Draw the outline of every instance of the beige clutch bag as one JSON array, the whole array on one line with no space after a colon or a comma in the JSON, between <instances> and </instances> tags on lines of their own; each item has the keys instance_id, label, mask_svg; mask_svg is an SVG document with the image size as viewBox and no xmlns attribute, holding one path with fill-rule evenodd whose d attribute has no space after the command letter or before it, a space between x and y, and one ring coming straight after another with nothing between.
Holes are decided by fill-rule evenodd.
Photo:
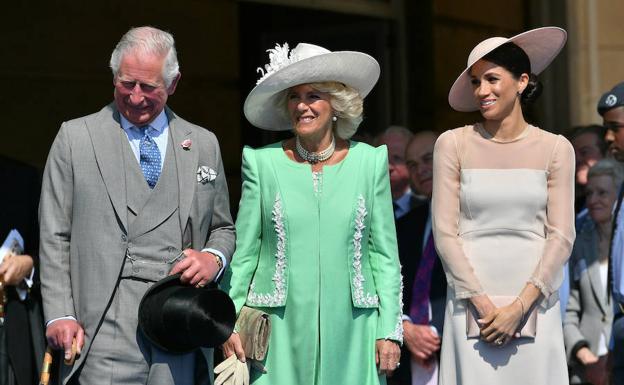
<instances>
[{"instance_id":1,"label":"beige clutch bag","mask_svg":"<svg viewBox=\"0 0 624 385\"><path fill-rule=\"evenodd\" d=\"M466 310L466 330L468 338L480 338L480 329L477 322L478 316L478 312L470 302L468 302L469 305ZM520 331L520 337L531 338L535 338L536 333L537 315L536 309L531 309L529 313L525 315L525 321ZM499 307L508 305L513 302L516 298L515 296L489 296L495 306Z\"/></svg>"},{"instance_id":2,"label":"beige clutch bag","mask_svg":"<svg viewBox=\"0 0 624 385\"><path fill-rule=\"evenodd\" d=\"M243 306L236 322L235 329L238 333L240 337L246 357L251 359L260 361L264 359L268 349L268 345L271 329L270 319L268 314L259 310L245 306Z\"/></svg>"}]
</instances>

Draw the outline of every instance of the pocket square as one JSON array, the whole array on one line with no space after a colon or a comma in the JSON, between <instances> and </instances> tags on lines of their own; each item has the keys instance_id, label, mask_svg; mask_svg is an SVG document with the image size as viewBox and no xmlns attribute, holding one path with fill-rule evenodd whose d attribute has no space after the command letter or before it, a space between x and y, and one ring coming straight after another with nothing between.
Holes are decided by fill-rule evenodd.
<instances>
[{"instance_id":1,"label":"pocket square","mask_svg":"<svg viewBox=\"0 0 624 385\"><path fill-rule=\"evenodd\" d=\"M215 180L217 176L217 172L211 168L210 168L206 166L200 166L197 171L197 182L200 183L205 184L207 183Z\"/></svg>"}]
</instances>

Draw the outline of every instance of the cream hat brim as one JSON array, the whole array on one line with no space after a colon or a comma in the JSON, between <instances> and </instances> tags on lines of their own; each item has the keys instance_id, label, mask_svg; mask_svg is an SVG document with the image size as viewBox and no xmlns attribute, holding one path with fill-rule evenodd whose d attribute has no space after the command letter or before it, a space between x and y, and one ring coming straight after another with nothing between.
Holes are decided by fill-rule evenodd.
<instances>
[{"instance_id":1,"label":"cream hat brim","mask_svg":"<svg viewBox=\"0 0 624 385\"><path fill-rule=\"evenodd\" d=\"M380 75L380 68L378 62L371 56L360 52L348 51L341 51L335 52L327 51L323 53L300 60L286 66L269 75L253 88L247 97L244 104L244 113L249 122L257 127L268 130L279 131L292 129L292 124L288 118L276 105L276 99L282 91L297 85L320 82L335 81L349 86L355 89L363 99L372 90ZM310 44L309 46L321 48Z\"/></svg>"},{"instance_id":2,"label":"cream hat brim","mask_svg":"<svg viewBox=\"0 0 624 385\"><path fill-rule=\"evenodd\" d=\"M496 37L487 39L478 44L471 52L469 56L466 69L461 73L454 83L449 92L448 99L450 106L457 111L468 112L479 110L479 106L474 97L469 71L473 64L495 49L508 42L513 42L525 51L529 58L531 66L531 72L537 75L543 71L552 61L562 49L567 39L567 35L566 31L558 27L542 27L522 33L510 38Z\"/></svg>"}]
</instances>

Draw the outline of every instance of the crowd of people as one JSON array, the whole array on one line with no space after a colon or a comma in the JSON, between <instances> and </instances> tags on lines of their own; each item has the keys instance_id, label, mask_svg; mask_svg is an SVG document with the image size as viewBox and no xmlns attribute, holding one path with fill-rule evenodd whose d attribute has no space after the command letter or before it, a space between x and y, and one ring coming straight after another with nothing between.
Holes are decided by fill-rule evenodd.
<instances>
[{"instance_id":1,"label":"crowd of people","mask_svg":"<svg viewBox=\"0 0 624 385\"><path fill-rule=\"evenodd\" d=\"M49 152L41 186L32 168L0 158L0 173L19 183L4 192L3 231L13 237L0 266L0 385L37 384L39 372L51 369L48 361L41 365L45 343L57 354L51 380L64 384L351 384L355 385L496 384L624 384L624 210L620 210L624 190L624 82L605 93L596 105L604 124L574 128L568 138L541 129L525 120L523 110L540 96L542 86L537 77L564 47L567 32L557 27L537 28L509 38L492 37L476 45L449 93L449 106L460 112L480 111L483 121L440 133L390 126L371 145L352 140L364 115L363 101L379 79L380 67L374 58L361 52L328 50L313 44L274 46L243 106L246 119L260 129L293 132L292 138L259 148L245 147L242 152L242 195L235 224L231 217L227 185L217 137L208 130L186 121L166 106L181 77L173 36L153 27L131 28L116 45L110 60L114 89L114 101L93 114L63 123ZM262 311L271 326L266 356L253 360L235 321L248 308ZM240 364L213 377L214 363L233 360Z\"/></svg>"}]
</instances>

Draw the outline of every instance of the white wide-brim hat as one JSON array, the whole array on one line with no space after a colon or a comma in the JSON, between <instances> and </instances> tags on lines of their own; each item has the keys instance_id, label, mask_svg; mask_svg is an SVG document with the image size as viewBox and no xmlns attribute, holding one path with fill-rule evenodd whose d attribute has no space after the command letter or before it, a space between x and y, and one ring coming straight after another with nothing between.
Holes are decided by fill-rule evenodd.
<instances>
[{"instance_id":1,"label":"white wide-brim hat","mask_svg":"<svg viewBox=\"0 0 624 385\"><path fill-rule=\"evenodd\" d=\"M311 83L333 81L345 84L355 89L363 99L372 89L380 76L380 68L378 62L371 56L360 52L350 51L339 51L333 52L316 45L304 43L299 43L289 54L287 43L282 46L276 45L275 49L268 50L270 63L258 69L262 76L246 98L244 105L244 113L249 122L257 127L268 130L280 131L293 129L289 119L277 106L276 99L282 91L294 86Z\"/></svg>"},{"instance_id":2,"label":"white wide-brim hat","mask_svg":"<svg viewBox=\"0 0 624 385\"><path fill-rule=\"evenodd\" d=\"M567 35L566 31L558 27L542 27L519 34L510 38L498 37L493 37L480 42L471 52L468 58L466 69L461 73L454 83L449 92L448 99L450 106L457 111L466 112L475 111L479 110L479 106L473 95L473 89L469 72L471 67L479 60L495 49L508 42L512 42L522 48L529 58L531 67L531 72L537 75L545 69L557 55L563 47L567 39Z\"/></svg>"}]
</instances>

